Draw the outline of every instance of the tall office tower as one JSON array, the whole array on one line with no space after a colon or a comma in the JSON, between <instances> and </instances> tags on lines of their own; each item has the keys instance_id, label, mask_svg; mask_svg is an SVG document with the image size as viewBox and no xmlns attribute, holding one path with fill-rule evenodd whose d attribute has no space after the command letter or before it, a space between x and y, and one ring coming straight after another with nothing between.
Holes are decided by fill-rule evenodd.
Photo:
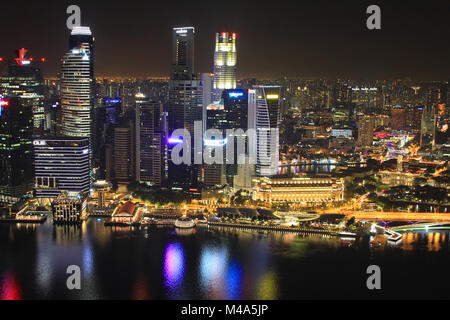
<instances>
[{"instance_id":1,"label":"tall office tower","mask_svg":"<svg viewBox=\"0 0 450 320\"><path fill-rule=\"evenodd\" d=\"M247 131L249 127L248 124L248 103L249 101L248 90L224 90L222 98L224 107L224 111L226 115L226 129L237 130ZM234 144L234 159L233 164L226 164L226 176L227 182L230 186L234 186L234 180L238 173L238 166L249 166L247 165L238 165L239 156L237 146L237 141ZM246 149L248 150L249 139L245 137ZM231 138L227 136L227 141L231 142ZM248 171L251 169L244 169ZM238 136L234 139L237 140Z\"/></svg>"},{"instance_id":2,"label":"tall office tower","mask_svg":"<svg viewBox=\"0 0 450 320\"><path fill-rule=\"evenodd\" d=\"M86 48L89 50L90 71L90 75L93 80L94 78L94 42L95 40L89 27L83 27L74 27L71 33L69 40L69 49L70 51L81 47Z\"/></svg>"},{"instance_id":3,"label":"tall office tower","mask_svg":"<svg viewBox=\"0 0 450 320\"><path fill-rule=\"evenodd\" d=\"M168 112L169 118L169 136L170 138L177 129L184 129L191 135L191 159L190 164L175 165L171 160L172 149L177 145L173 140L169 140L169 182L174 185L183 186L193 186L197 184L199 170L198 166L194 164L194 135L202 135L203 130L203 126L200 127L200 132L195 132L195 122L203 123L203 93L201 80L171 80L170 83Z\"/></svg>"},{"instance_id":4,"label":"tall office tower","mask_svg":"<svg viewBox=\"0 0 450 320\"><path fill-rule=\"evenodd\" d=\"M81 44L80 46L73 48L63 57L61 77L61 97L62 119L63 126L62 131L62 135L73 137L82 137L91 138L92 134L92 130L93 96L92 92L93 80L91 66L92 62L90 45Z\"/></svg>"},{"instance_id":5,"label":"tall office tower","mask_svg":"<svg viewBox=\"0 0 450 320\"><path fill-rule=\"evenodd\" d=\"M14 62L8 65L6 72L1 78L1 82L0 93L6 96L15 96L19 98L19 101L22 106L31 106L33 112L34 130L34 135L42 135L45 130L44 87L44 83L40 68L37 65L32 58L26 58L27 50L23 48L19 50L18 55Z\"/></svg>"},{"instance_id":6,"label":"tall office tower","mask_svg":"<svg viewBox=\"0 0 450 320\"><path fill-rule=\"evenodd\" d=\"M170 138L177 129L185 129L190 133L192 140L191 156L192 160L190 164L175 165L171 159L171 153L176 144L173 139L168 139L169 143L169 181L172 186L183 187L195 186L198 182L199 172L198 166L194 164L194 128L195 122L203 122L203 88L201 80L196 80L194 65L194 41L195 29L190 27L188 28L175 28L173 31L173 64L171 70L171 79L169 83L169 95L168 114L169 118L168 127L168 133ZM198 134L202 134L202 127Z\"/></svg>"},{"instance_id":7,"label":"tall office tower","mask_svg":"<svg viewBox=\"0 0 450 320\"><path fill-rule=\"evenodd\" d=\"M249 91L249 128L256 128L256 134L257 146L256 155L256 175L260 177L268 177L278 175L279 155L279 129L281 117L280 114L280 106L281 108L280 98L281 88L276 86L259 86Z\"/></svg>"},{"instance_id":8,"label":"tall office tower","mask_svg":"<svg viewBox=\"0 0 450 320\"><path fill-rule=\"evenodd\" d=\"M46 199L55 199L63 193L76 193L84 196L88 195L90 188L90 161L89 157L90 153L89 138L63 137L55 137L34 141L35 163L35 190L37 198Z\"/></svg>"},{"instance_id":9,"label":"tall office tower","mask_svg":"<svg viewBox=\"0 0 450 320\"><path fill-rule=\"evenodd\" d=\"M234 138L236 142L232 143L233 137L226 137L227 130L233 130L235 131L240 129L246 132L248 128L248 93L244 90L224 90L219 104L215 103L207 107L207 129L221 130L224 140L204 141L205 147L210 147L223 146L223 152L224 164L204 165L204 184L209 187L226 185L233 186L235 177L238 173L238 158L237 137ZM229 141L234 147L234 156L233 163L226 162L226 149ZM248 139L244 138L247 148Z\"/></svg>"},{"instance_id":10,"label":"tall office tower","mask_svg":"<svg viewBox=\"0 0 450 320\"><path fill-rule=\"evenodd\" d=\"M226 166L224 162L223 164L204 164L202 170L202 180L204 185L209 188L220 187L227 183L226 176ZM223 103L218 103L212 104L206 107L206 130L212 129L222 131L222 136L227 128L227 121ZM204 140L203 144L206 148L223 147L222 157L224 157L226 153L225 148L226 148L226 144L224 140ZM217 152L216 148L213 152ZM211 156L216 156L214 153Z\"/></svg>"},{"instance_id":11,"label":"tall office tower","mask_svg":"<svg viewBox=\"0 0 450 320\"><path fill-rule=\"evenodd\" d=\"M201 76L203 96L203 129L205 132L207 125L207 108L212 104L213 100L213 85L214 75L212 75L208 73L202 73Z\"/></svg>"},{"instance_id":12,"label":"tall office tower","mask_svg":"<svg viewBox=\"0 0 450 320\"><path fill-rule=\"evenodd\" d=\"M114 164L114 180L120 185L128 185L134 181L135 169L135 156L134 127L133 122L129 122L114 128L113 160Z\"/></svg>"},{"instance_id":13,"label":"tall office tower","mask_svg":"<svg viewBox=\"0 0 450 320\"><path fill-rule=\"evenodd\" d=\"M92 134L92 144L94 160L97 166L100 167L100 178L104 180L105 164L105 145L114 145L114 128L120 124L122 119L122 102L120 98L113 98L105 97L105 98L99 100L101 101L94 109L94 115L93 119L94 123Z\"/></svg>"},{"instance_id":14,"label":"tall office tower","mask_svg":"<svg viewBox=\"0 0 450 320\"><path fill-rule=\"evenodd\" d=\"M375 129L375 124L376 116L374 115L364 115L359 119L358 128L358 146L361 147L371 147L373 143L373 137Z\"/></svg>"},{"instance_id":15,"label":"tall office tower","mask_svg":"<svg viewBox=\"0 0 450 320\"><path fill-rule=\"evenodd\" d=\"M424 109L422 114L420 146L425 149L430 149L435 147L436 139L436 135L437 117L436 108L432 106L426 106Z\"/></svg>"},{"instance_id":16,"label":"tall office tower","mask_svg":"<svg viewBox=\"0 0 450 320\"><path fill-rule=\"evenodd\" d=\"M219 100L222 96L223 90L230 89L236 89L237 85L237 46L236 48L237 37L236 33L218 33L216 36L215 61L214 62L214 96L215 100Z\"/></svg>"},{"instance_id":17,"label":"tall office tower","mask_svg":"<svg viewBox=\"0 0 450 320\"><path fill-rule=\"evenodd\" d=\"M171 80L191 80L195 72L195 28L191 27L183 27L179 28L173 28L173 62L171 70Z\"/></svg>"},{"instance_id":18,"label":"tall office tower","mask_svg":"<svg viewBox=\"0 0 450 320\"><path fill-rule=\"evenodd\" d=\"M20 99L16 97L6 97L0 96L0 194L0 202L10 203L14 203L20 200L27 192L31 191L33 176L33 144L32 140L33 134L33 113L31 105L22 105Z\"/></svg>"},{"instance_id":19,"label":"tall office tower","mask_svg":"<svg viewBox=\"0 0 450 320\"><path fill-rule=\"evenodd\" d=\"M167 165L166 140L167 136L167 125L166 114L163 109L163 105L155 102L145 101L144 97L140 95L140 99L136 102L136 181L147 184L153 186L161 186L166 179Z\"/></svg>"}]
</instances>

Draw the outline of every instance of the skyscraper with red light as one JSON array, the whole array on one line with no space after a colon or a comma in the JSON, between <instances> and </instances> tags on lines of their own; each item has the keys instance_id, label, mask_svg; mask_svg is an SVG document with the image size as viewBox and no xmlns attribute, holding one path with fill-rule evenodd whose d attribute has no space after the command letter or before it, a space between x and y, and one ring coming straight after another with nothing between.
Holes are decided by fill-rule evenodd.
<instances>
[{"instance_id":1,"label":"skyscraper with red light","mask_svg":"<svg viewBox=\"0 0 450 320\"><path fill-rule=\"evenodd\" d=\"M6 67L6 71L1 78L0 85L0 95L18 97L20 103L25 107L30 106L32 111L34 126L34 135L42 135L45 130L45 113L44 90L44 83L41 71L38 65L33 58L27 56L27 51L24 47L23 49L18 50L16 58Z\"/></svg>"}]
</instances>

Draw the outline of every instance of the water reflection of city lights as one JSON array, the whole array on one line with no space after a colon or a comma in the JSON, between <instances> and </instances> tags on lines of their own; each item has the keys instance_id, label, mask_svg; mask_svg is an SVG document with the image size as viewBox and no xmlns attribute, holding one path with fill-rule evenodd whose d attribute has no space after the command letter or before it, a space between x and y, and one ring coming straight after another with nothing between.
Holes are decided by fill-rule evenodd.
<instances>
[{"instance_id":1,"label":"water reflection of city lights","mask_svg":"<svg viewBox=\"0 0 450 320\"><path fill-rule=\"evenodd\" d=\"M221 248L207 247L202 251L200 262L200 279L202 287L206 294L210 296L215 299L223 299L224 278L225 274L225 269L228 264L228 253L225 247Z\"/></svg>"},{"instance_id":2,"label":"water reflection of city lights","mask_svg":"<svg viewBox=\"0 0 450 320\"><path fill-rule=\"evenodd\" d=\"M232 263L231 263L228 269L226 281L227 289L227 299L232 300L240 300L241 298L242 284L242 271L241 267L238 263L234 262Z\"/></svg>"},{"instance_id":3,"label":"water reflection of city lights","mask_svg":"<svg viewBox=\"0 0 450 320\"><path fill-rule=\"evenodd\" d=\"M166 287L169 291L170 296L176 295L183 281L184 276L185 260L184 252L182 246L178 243L173 244L169 244L166 249L165 253L164 262L164 271L163 269L164 277L164 282Z\"/></svg>"},{"instance_id":4,"label":"water reflection of city lights","mask_svg":"<svg viewBox=\"0 0 450 320\"><path fill-rule=\"evenodd\" d=\"M258 295L257 299L260 300L276 300L278 296L278 291L277 282L278 282L276 274L273 272L269 272L264 275L260 281L258 288Z\"/></svg>"},{"instance_id":5,"label":"water reflection of city lights","mask_svg":"<svg viewBox=\"0 0 450 320\"><path fill-rule=\"evenodd\" d=\"M8 273L4 274L2 278L4 279L3 280L1 284L0 293L0 300L7 301L11 301L22 300L22 294L21 290L20 285L14 273Z\"/></svg>"},{"instance_id":6,"label":"water reflection of city lights","mask_svg":"<svg viewBox=\"0 0 450 320\"><path fill-rule=\"evenodd\" d=\"M90 242L86 242L86 243L83 247L83 270L87 277L92 275L94 264L94 260L92 248Z\"/></svg>"}]
</instances>

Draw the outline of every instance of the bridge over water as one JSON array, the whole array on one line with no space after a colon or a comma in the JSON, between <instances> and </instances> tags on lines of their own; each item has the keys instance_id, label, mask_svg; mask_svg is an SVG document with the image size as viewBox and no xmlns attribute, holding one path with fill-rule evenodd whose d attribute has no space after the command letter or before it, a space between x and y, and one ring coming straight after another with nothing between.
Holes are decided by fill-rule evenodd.
<instances>
[{"instance_id":1,"label":"bridge over water","mask_svg":"<svg viewBox=\"0 0 450 320\"><path fill-rule=\"evenodd\" d=\"M446 222L442 223L438 222L425 222L423 223L411 224L407 225L392 227L389 229L397 232L416 231L440 230L450 230L450 222Z\"/></svg>"}]
</instances>

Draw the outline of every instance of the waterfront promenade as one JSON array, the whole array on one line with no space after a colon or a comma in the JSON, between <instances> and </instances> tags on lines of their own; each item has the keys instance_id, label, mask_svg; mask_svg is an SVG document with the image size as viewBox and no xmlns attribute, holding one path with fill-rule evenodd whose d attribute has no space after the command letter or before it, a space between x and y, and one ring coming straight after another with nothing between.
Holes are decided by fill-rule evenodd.
<instances>
[{"instance_id":1,"label":"waterfront promenade","mask_svg":"<svg viewBox=\"0 0 450 320\"><path fill-rule=\"evenodd\" d=\"M407 221L429 221L446 222L450 222L450 214L440 213L433 213L395 212L371 212L355 211L350 212L346 212L340 213L345 215L349 218L353 217L358 220L364 220L375 221L384 220Z\"/></svg>"}]
</instances>

